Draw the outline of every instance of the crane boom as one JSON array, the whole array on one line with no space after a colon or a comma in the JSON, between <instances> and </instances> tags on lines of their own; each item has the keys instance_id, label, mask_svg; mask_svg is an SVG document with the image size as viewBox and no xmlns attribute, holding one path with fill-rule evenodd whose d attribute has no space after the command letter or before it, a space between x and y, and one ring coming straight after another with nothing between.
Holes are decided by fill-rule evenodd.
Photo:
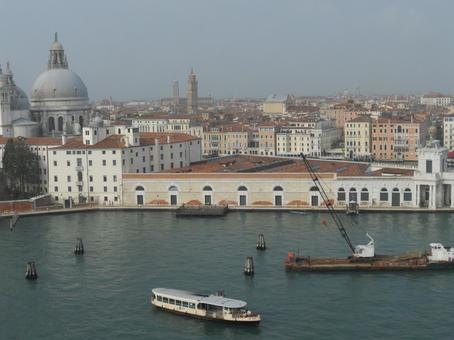
<instances>
[{"instance_id":1,"label":"crane boom","mask_svg":"<svg viewBox=\"0 0 454 340\"><path fill-rule=\"evenodd\" d=\"M305 165L310 175L312 180L320 193L325 205L327 208L333 220L336 225L342 236L353 253L356 251L343 225L341 218L337 215L329 198L320 182L318 177L312 166L307 159L303 152L302 157Z\"/></svg>"}]
</instances>

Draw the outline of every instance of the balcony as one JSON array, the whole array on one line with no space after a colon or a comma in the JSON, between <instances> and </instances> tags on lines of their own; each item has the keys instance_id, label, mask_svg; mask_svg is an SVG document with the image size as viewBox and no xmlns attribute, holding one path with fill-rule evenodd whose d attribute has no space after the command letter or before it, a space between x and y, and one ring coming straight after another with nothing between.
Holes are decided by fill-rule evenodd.
<instances>
[{"instance_id":1,"label":"balcony","mask_svg":"<svg viewBox=\"0 0 454 340\"><path fill-rule=\"evenodd\" d=\"M78 186L83 186L83 181L77 181L76 184Z\"/></svg>"},{"instance_id":2,"label":"balcony","mask_svg":"<svg viewBox=\"0 0 454 340\"><path fill-rule=\"evenodd\" d=\"M75 167L76 171L83 171L84 169L84 167L80 165L79 165Z\"/></svg>"}]
</instances>

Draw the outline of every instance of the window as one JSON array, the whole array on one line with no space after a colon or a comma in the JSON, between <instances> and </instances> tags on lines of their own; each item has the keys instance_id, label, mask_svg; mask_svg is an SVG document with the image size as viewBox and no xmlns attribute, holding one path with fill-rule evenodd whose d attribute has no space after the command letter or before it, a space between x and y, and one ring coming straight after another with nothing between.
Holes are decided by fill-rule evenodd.
<instances>
[{"instance_id":1,"label":"window","mask_svg":"<svg viewBox=\"0 0 454 340\"><path fill-rule=\"evenodd\" d=\"M432 160L426 160L426 173L432 173Z\"/></svg>"},{"instance_id":2,"label":"window","mask_svg":"<svg viewBox=\"0 0 454 340\"><path fill-rule=\"evenodd\" d=\"M116 164L116 160L113 160L112 162L114 167L115 165L116 167L117 162Z\"/></svg>"},{"instance_id":3,"label":"window","mask_svg":"<svg viewBox=\"0 0 454 340\"><path fill-rule=\"evenodd\" d=\"M67 176L67 182L71 182L71 176Z\"/></svg>"},{"instance_id":4,"label":"window","mask_svg":"<svg viewBox=\"0 0 454 340\"><path fill-rule=\"evenodd\" d=\"M106 191L107 193L107 186L105 186L103 188L105 193Z\"/></svg>"},{"instance_id":5,"label":"window","mask_svg":"<svg viewBox=\"0 0 454 340\"><path fill-rule=\"evenodd\" d=\"M92 182L93 182L93 176L89 176L89 181Z\"/></svg>"},{"instance_id":6,"label":"window","mask_svg":"<svg viewBox=\"0 0 454 340\"><path fill-rule=\"evenodd\" d=\"M410 188L406 188L404 191L403 198L404 201L412 201L412 192Z\"/></svg>"},{"instance_id":7,"label":"window","mask_svg":"<svg viewBox=\"0 0 454 340\"><path fill-rule=\"evenodd\" d=\"M104 196L104 201L107 202L108 201L108 197L106 196Z\"/></svg>"},{"instance_id":8,"label":"window","mask_svg":"<svg viewBox=\"0 0 454 340\"><path fill-rule=\"evenodd\" d=\"M57 161L53 161L54 166L57 166Z\"/></svg>"},{"instance_id":9,"label":"window","mask_svg":"<svg viewBox=\"0 0 454 340\"><path fill-rule=\"evenodd\" d=\"M346 194L344 189L343 188L339 188L337 195L337 200L340 201L345 201L346 198Z\"/></svg>"},{"instance_id":10,"label":"window","mask_svg":"<svg viewBox=\"0 0 454 340\"><path fill-rule=\"evenodd\" d=\"M106 166L106 160L102 160L102 165L105 166Z\"/></svg>"},{"instance_id":11,"label":"window","mask_svg":"<svg viewBox=\"0 0 454 340\"><path fill-rule=\"evenodd\" d=\"M82 166L82 158L77 158L77 166Z\"/></svg>"},{"instance_id":12,"label":"window","mask_svg":"<svg viewBox=\"0 0 454 340\"><path fill-rule=\"evenodd\" d=\"M115 175L113 175L113 182L117 182L117 176Z\"/></svg>"},{"instance_id":13,"label":"window","mask_svg":"<svg viewBox=\"0 0 454 340\"><path fill-rule=\"evenodd\" d=\"M114 186L113 188L114 190L112 191L117 192L117 186Z\"/></svg>"},{"instance_id":14,"label":"window","mask_svg":"<svg viewBox=\"0 0 454 340\"><path fill-rule=\"evenodd\" d=\"M182 302L182 306L187 308L189 304L187 303L189 302L183 301Z\"/></svg>"},{"instance_id":15,"label":"window","mask_svg":"<svg viewBox=\"0 0 454 340\"><path fill-rule=\"evenodd\" d=\"M58 177L56 176L54 176L54 181L57 182L58 182Z\"/></svg>"},{"instance_id":16,"label":"window","mask_svg":"<svg viewBox=\"0 0 454 340\"><path fill-rule=\"evenodd\" d=\"M58 192L58 186L55 186L54 189L55 192Z\"/></svg>"},{"instance_id":17,"label":"window","mask_svg":"<svg viewBox=\"0 0 454 340\"><path fill-rule=\"evenodd\" d=\"M208 186L204 186L203 189L203 191L212 191L213 190L212 187L207 185Z\"/></svg>"},{"instance_id":18,"label":"window","mask_svg":"<svg viewBox=\"0 0 454 340\"><path fill-rule=\"evenodd\" d=\"M67 166L71 166L71 165L70 161L67 161Z\"/></svg>"},{"instance_id":19,"label":"window","mask_svg":"<svg viewBox=\"0 0 454 340\"><path fill-rule=\"evenodd\" d=\"M105 174L103 177L103 181L106 182L107 182L107 177Z\"/></svg>"},{"instance_id":20,"label":"window","mask_svg":"<svg viewBox=\"0 0 454 340\"><path fill-rule=\"evenodd\" d=\"M162 297L158 295L157 298L158 301L162 302Z\"/></svg>"},{"instance_id":21,"label":"window","mask_svg":"<svg viewBox=\"0 0 454 340\"><path fill-rule=\"evenodd\" d=\"M89 188L90 192L93 192L93 186L90 186Z\"/></svg>"},{"instance_id":22,"label":"window","mask_svg":"<svg viewBox=\"0 0 454 340\"><path fill-rule=\"evenodd\" d=\"M161 170L164 170L164 164L161 164Z\"/></svg>"},{"instance_id":23,"label":"window","mask_svg":"<svg viewBox=\"0 0 454 340\"><path fill-rule=\"evenodd\" d=\"M89 166L92 166L92 160L89 160Z\"/></svg>"},{"instance_id":24,"label":"window","mask_svg":"<svg viewBox=\"0 0 454 340\"><path fill-rule=\"evenodd\" d=\"M179 300L175 300L175 304L178 306L181 306L182 304L183 303Z\"/></svg>"},{"instance_id":25,"label":"window","mask_svg":"<svg viewBox=\"0 0 454 340\"><path fill-rule=\"evenodd\" d=\"M68 192L71 192L72 190L73 189L69 186L68 188Z\"/></svg>"},{"instance_id":26,"label":"window","mask_svg":"<svg viewBox=\"0 0 454 340\"><path fill-rule=\"evenodd\" d=\"M164 297L163 296L162 300L164 303L168 303L168 298Z\"/></svg>"},{"instance_id":27,"label":"window","mask_svg":"<svg viewBox=\"0 0 454 340\"><path fill-rule=\"evenodd\" d=\"M369 193L367 188L363 188L361 191L360 198L361 201L369 201Z\"/></svg>"},{"instance_id":28,"label":"window","mask_svg":"<svg viewBox=\"0 0 454 340\"><path fill-rule=\"evenodd\" d=\"M382 188L380 191L380 201L388 201L388 192L386 188Z\"/></svg>"},{"instance_id":29,"label":"window","mask_svg":"<svg viewBox=\"0 0 454 340\"><path fill-rule=\"evenodd\" d=\"M102 150L102 154L106 154L106 151L104 150Z\"/></svg>"}]
</instances>

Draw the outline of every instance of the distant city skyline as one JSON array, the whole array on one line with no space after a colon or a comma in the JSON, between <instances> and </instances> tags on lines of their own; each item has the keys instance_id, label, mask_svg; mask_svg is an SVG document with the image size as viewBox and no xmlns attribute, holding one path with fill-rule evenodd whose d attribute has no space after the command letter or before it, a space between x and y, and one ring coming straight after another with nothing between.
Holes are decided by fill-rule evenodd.
<instances>
[{"instance_id":1,"label":"distant city skyline","mask_svg":"<svg viewBox=\"0 0 454 340\"><path fill-rule=\"evenodd\" d=\"M97 1L61 2L50 0L35 2L0 0L3 15L0 25L2 31L0 60L3 70L9 60L17 83L29 96L32 85L37 76L46 69L48 52L56 31L66 51L70 67L84 79L91 101L111 97L115 100L145 100L162 97L172 97L172 83L176 80L183 85L180 93L186 93L186 79L192 66L198 79L200 96L212 95L216 98L237 97L267 97L270 93L302 95L333 95L347 89L364 94L423 93L433 90L454 95L454 47L450 42L454 24L451 19L454 3L444 0L434 2L402 0L366 1L355 0L335 1L213 1L209 0L181 1Z\"/></svg>"}]
</instances>

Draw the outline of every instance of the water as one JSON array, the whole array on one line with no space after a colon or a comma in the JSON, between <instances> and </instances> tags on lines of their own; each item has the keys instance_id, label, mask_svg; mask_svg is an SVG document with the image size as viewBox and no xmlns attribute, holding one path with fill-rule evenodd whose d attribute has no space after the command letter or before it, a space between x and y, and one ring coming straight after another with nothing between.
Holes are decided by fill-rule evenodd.
<instances>
[{"instance_id":1,"label":"water","mask_svg":"<svg viewBox=\"0 0 454 340\"><path fill-rule=\"evenodd\" d=\"M287 273L282 264L288 251L300 249L311 256L347 256L349 251L334 225L321 223L329 218L327 214L315 213L304 216L282 213L232 213L220 219L176 219L171 212L103 212L21 218L14 231L10 232L7 219L0 222L0 339L162 339L238 338L258 339L287 338L348 339L359 338L452 339L454 335L452 319L454 308L454 272L386 273L349 273L327 274ZM361 214L357 219L361 224L348 223L348 230L354 243L368 241L364 234L366 230L375 237L377 252L384 253L427 249L429 242L440 241L448 244L454 240L454 214L382 214ZM182 317L157 310L148 303L152 287L168 287L207 292L225 291L227 296L247 300L251 309L260 313L263 320L259 327L236 326ZM39 277L37 283L24 280L25 264L31 260L36 260ZM243 276L242 269L246 256L254 256L256 275L252 278ZM81 258L73 254L76 237L83 237L86 253ZM257 233L264 233L268 248L264 253L255 250Z\"/></svg>"}]
</instances>

